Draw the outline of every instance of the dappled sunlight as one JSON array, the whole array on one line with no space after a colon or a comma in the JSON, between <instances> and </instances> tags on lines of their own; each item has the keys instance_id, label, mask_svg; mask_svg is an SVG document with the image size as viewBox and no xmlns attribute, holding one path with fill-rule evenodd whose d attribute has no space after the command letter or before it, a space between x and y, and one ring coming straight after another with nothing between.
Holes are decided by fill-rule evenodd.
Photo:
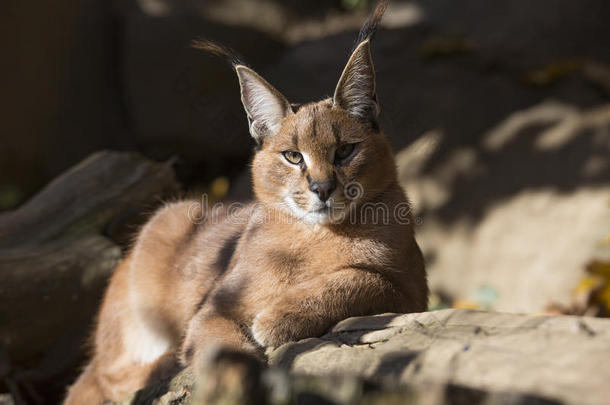
<instances>
[{"instance_id":1,"label":"dappled sunlight","mask_svg":"<svg viewBox=\"0 0 610 405\"><path fill-rule=\"evenodd\" d=\"M270 34L290 44L319 39L328 36L353 31L357 31L367 16L367 11L361 7L357 8L346 14L335 10L328 11L319 16L305 19L301 16L295 19L295 13L286 5L279 2L267 0L258 1L242 0L200 2L199 8L202 15L214 22L235 26L249 27ZM382 24L385 28L404 28L421 22L424 18L424 12L420 6L414 3L408 2L390 4Z\"/></svg>"},{"instance_id":2,"label":"dappled sunlight","mask_svg":"<svg viewBox=\"0 0 610 405\"><path fill-rule=\"evenodd\" d=\"M415 205L415 211L424 218L418 236L428 260L428 267L432 289L447 294L456 300L473 300L485 288L493 293L487 305L494 309L523 312L543 311L552 302L563 305L569 305L572 291L585 272L585 265L595 252L596 242L604 237L610 228L610 183L607 169L610 156L610 107L606 105L585 109L553 101L546 101L527 109L515 112L486 133L479 148L458 148L450 152L442 159L434 159L443 140L450 135L437 130L426 133L397 155L400 179Z\"/></svg>"},{"instance_id":3,"label":"dappled sunlight","mask_svg":"<svg viewBox=\"0 0 610 405\"><path fill-rule=\"evenodd\" d=\"M153 17L158 17L168 15L172 10L171 0L136 0L141 10L146 14Z\"/></svg>"},{"instance_id":4,"label":"dappled sunlight","mask_svg":"<svg viewBox=\"0 0 610 405\"><path fill-rule=\"evenodd\" d=\"M575 107L552 101L548 101L522 111L515 112L486 134L483 141L483 145L487 150L496 151L507 145L511 141L524 129L535 124L560 126L567 122L568 124L578 121L574 118L578 113Z\"/></svg>"},{"instance_id":5,"label":"dappled sunlight","mask_svg":"<svg viewBox=\"0 0 610 405\"><path fill-rule=\"evenodd\" d=\"M382 22L382 26L393 29L398 28L402 28L410 26L420 22L425 19L425 14L423 8L414 2L403 2L405 3L394 2L389 5L386 16Z\"/></svg>"},{"instance_id":6,"label":"dappled sunlight","mask_svg":"<svg viewBox=\"0 0 610 405\"><path fill-rule=\"evenodd\" d=\"M421 226L419 237L424 249L435 258L429 262L430 282L433 290L440 290L462 299L472 299L479 286L488 286L497 292L497 301L492 303L494 309L517 312L541 312L552 302L569 305L572 291L584 273L585 265L594 254L596 243L607 233L610 222L610 186L595 188L584 188L570 194L561 194L551 190L525 191L510 199L497 203L476 223L459 222L447 225L431 220Z\"/></svg>"},{"instance_id":7,"label":"dappled sunlight","mask_svg":"<svg viewBox=\"0 0 610 405\"><path fill-rule=\"evenodd\" d=\"M553 126L542 132L536 140L535 147L540 150L545 151L551 151L556 150L564 146L574 138L585 131L590 130L597 132L601 130L609 131L610 117L610 105L607 105L580 112L569 113ZM606 146L608 146L608 141L609 137L606 138ZM600 148L605 147L601 143Z\"/></svg>"}]
</instances>

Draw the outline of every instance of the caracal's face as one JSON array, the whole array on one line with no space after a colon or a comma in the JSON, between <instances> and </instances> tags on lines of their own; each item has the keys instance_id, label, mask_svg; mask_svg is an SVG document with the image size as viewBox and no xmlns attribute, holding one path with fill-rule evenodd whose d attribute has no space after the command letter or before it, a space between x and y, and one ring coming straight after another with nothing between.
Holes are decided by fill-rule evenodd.
<instances>
[{"instance_id":1,"label":"caracal's face","mask_svg":"<svg viewBox=\"0 0 610 405\"><path fill-rule=\"evenodd\" d=\"M261 202L274 204L298 219L309 224L324 224L343 221L350 210L363 201L370 199L386 187L394 169L394 161L383 135L374 123L359 120L349 116L345 111L337 107L329 99L317 103L307 104L282 119L280 130L275 135L265 138L255 156L252 167L255 193Z\"/></svg>"}]
</instances>

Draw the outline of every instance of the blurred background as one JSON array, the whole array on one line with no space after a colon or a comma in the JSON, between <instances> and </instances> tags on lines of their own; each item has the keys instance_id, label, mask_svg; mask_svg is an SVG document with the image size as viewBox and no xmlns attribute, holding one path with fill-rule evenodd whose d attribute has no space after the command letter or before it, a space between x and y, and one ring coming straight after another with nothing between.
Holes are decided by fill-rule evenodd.
<instances>
[{"instance_id":1,"label":"blurred background","mask_svg":"<svg viewBox=\"0 0 610 405\"><path fill-rule=\"evenodd\" d=\"M384 128L396 153L400 179L414 205L419 242L426 256L432 290L431 308L460 307L531 313L546 312L607 316L610 305L610 4L605 0L412 0L393 0L372 46ZM93 153L103 150L135 152L171 171L171 185L151 189L129 201L129 214L98 215L96 232L124 251L134 226L114 232L150 202L191 193L211 192L214 198L246 199L251 195L247 168L253 149L235 75L221 62L188 46L197 37L212 38L238 49L250 64L293 102L313 101L331 95L358 31L374 2L363 0L66 0L59 2L33 2L10 0L2 5L1 29L0 211L0 270L6 274L36 255L23 247L44 255L64 231L46 234L41 228L60 199L88 198L94 186L52 180ZM16 330L4 327L0 349L0 387L18 392L31 403L44 403L58 394L82 358L81 342L90 323L111 265L83 295L61 304L61 316L47 315L59 329L55 332L23 326ZM0 275L0 324L21 325L40 315L40 306L21 307L6 298L16 279ZM112 187L136 171L116 172L100 183ZM49 287L44 302L52 302L61 287ZM15 343L30 339L38 345L34 352ZM68 204L52 212L66 214ZM66 337L66 325L78 324ZM97 154L97 164L111 157ZM69 263L82 266L82 258Z\"/></svg>"}]
</instances>

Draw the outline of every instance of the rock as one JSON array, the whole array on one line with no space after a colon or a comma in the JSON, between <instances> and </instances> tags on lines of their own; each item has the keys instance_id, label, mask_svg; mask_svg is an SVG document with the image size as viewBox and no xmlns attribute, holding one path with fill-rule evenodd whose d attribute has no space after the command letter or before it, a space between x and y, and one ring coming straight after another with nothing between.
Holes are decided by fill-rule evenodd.
<instances>
[{"instance_id":1,"label":"rock","mask_svg":"<svg viewBox=\"0 0 610 405\"><path fill-rule=\"evenodd\" d=\"M63 394L65 388L74 378L85 354L85 344L107 282L132 237L133 229L147 217L142 213L152 211L162 198L173 194L179 189L170 163L154 163L132 153L99 152L69 170L16 210L0 214L0 363L1 391L5 382L16 398L25 398L20 402L56 403Z\"/></svg>"},{"instance_id":2,"label":"rock","mask_svg":"<svg viewBox=\"0 0 610 405\"><path fill-rule=\"evenodd\" d=\"M452 309L416 314L389 314L345 319L324 336L287 344L268 352L271 367L263 371L251 357L240 353L220 352L198 374L186 369L169 383L147 388L123 404L165 403L186 404L241 404L262 403L275 405L328 403L333 404L397 404L405 403L427 405L456 404L605 404L610 392L607 382L610 377L610 320L575 316L534 316Z\"/></svg>"},{"instance_id":3,"label":"rock","mask_svg":"<svg viewBox=\"0 0 610 405\"><path fill-rule=\"evenodd\" d=\"M169 380L165 380L161 383L147 387L135 393L132 397L118 403L116 405L143 405L147 404L164 405L188 405L192 403L195 381L195 375L191 369L186 369L181 371L175 376Z\"/></svg>"},{"instance_id":4,"label":"rock","mask_svg":"<svg viewBox=\"0 0 610 405\"><path fill-rule=\"evenodd\" d=\"M371 317L353 318L342 321L325 336L285 345L271 354L271 363L295 373L311 375L355 375L383 384L408 384L418 386L430 384L454 385L485 392L501 392L532 396L567 404L603 404L610 395L610 388L607 384L610 372L607 359L610 354L610 320L594 318L562 316L530 316L466 310L443 310L426 313L401 315L388 314Z\"/></svg>"}]
</instances>

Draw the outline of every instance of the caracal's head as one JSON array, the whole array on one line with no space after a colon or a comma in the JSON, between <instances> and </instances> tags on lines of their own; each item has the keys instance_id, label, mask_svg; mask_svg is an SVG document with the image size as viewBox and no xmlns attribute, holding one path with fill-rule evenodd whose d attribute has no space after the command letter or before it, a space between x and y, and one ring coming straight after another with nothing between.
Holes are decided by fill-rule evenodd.
<instances>
[{"instance_id":1,"label":"caracal's head","mask_svg":"<svg viewBox=\"0 0 610 405\"><path fill-rule=\"evenodd\" d=\"M260 202L275 205L305 222L321 224L343 220L349 210L383 192L395 178L395 163L385 138L379 129L377 121L379 110L375 89L375 75L370 52L370 40L364 40L353 52L341 76L332 98L296 107L291 106L284 96L256 73L246 66L236 65L236 71L240 81L242 100L248 116L251 134L257 142L257 149L252 164L252 174L255 194Z\"/></svg>"}]
</instances>

